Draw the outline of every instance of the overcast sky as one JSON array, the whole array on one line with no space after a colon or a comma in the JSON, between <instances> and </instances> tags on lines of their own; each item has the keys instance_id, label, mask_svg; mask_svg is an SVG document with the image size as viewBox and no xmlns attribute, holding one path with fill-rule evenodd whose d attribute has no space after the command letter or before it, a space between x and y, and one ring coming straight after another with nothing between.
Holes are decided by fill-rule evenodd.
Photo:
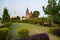
<instances>
[{"instance_id":1,"label":"overcast sky","mask_svg":"<svg viewBox=\"0 0 60 40\"><path fill-rule=\"evenodd\" d=\"M0 0L0 18L2 15L4 7L7 7L8 11L9 9L9 14L12 16L21 16L19 17L24 16L25 16L26 9L28 8L30 12L31 10L32 12L36 10L38 10L40 13L41 18L43 15L44 17L44 13L42 7L42 6L46 6L48 2L48 0ZM16 12L16 13L15 14L15 12Z\"/></svg>"}]
</instances>

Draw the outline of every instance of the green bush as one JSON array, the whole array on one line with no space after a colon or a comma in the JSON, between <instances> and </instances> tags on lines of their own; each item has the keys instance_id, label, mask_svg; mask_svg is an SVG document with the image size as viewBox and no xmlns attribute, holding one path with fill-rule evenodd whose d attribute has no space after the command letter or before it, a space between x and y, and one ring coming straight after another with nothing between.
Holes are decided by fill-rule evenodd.
<instances>
[{"instance_id":1,"label":"green bush","mask_svg":"<svg viewBox=\"0 0 60 40\"><path fill-rule=\"evenodd\" d=\"M25 38L29 36L29 32L27 28L22 28L18 30L18 36L21 38Z\"/></svg>"},{"instance_id":2,"label":"green bush","mask_svg":"<svg viewBox=\"0 0 60 40\"><path fill-rule=\"evenodd\" d=\"M56 24L53 24L52 27L58 27L60 25Z\"/></svg>"},{"instance_id":3,"label":"green bush","mask_svg":"<svg viewBox=\"0 0 60 40\"><path fill-rule=\"evenodd\" d=\"M54 31L59 27L51 27L49 30L50 33L54 33Z\"/></svg>"},{"instance_id":4,"label":"green bush","mask_svg":"<svg viewBox=\"0 0 60 40\"><path fill-rule=\"evenodd\" d=\"M9 30L8 28L0 28L0 40L6 40Z\"/></svg>"}]
</instances>

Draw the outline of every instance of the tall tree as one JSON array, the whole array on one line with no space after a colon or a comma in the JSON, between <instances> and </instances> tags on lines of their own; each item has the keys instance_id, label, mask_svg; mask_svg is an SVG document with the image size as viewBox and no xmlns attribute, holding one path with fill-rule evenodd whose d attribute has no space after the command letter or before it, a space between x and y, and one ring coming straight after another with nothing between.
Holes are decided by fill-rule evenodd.
<instances>
[{"instance_id":1,"label":"tall tree","mask_svg":"<svg viewBox=\"0 0 60 40\"><path fill-rule=\"evenodd\" d=\"M34 11L32 15L32 17L37 18L40 14L40 12L38 11Z\"/></svg>"},{"instance_id":2,"label":"tall tree","mask_svg":"<svg viewBox=\"0 0 60 40\"><path fill-rule=\"evenodd\" d=\"M48 4L47 7L44 7L43 5L43 10L45 13L46 14L50 15L54 22L55 20L55 16L56 18L59 13L59 7L56 2L58 0L48 0Z\"/></svg>"},{"instance_id":3,"label":"tall tree","mask_svg":"<svg viewBox=\"0 0 60 40\"><path fill-rule=\"evenodd\" d=\"M60 0L58 2L58 6L59 12L60 14Z\"/></svg>"},{"instance_id":4,"label":"tall tree","mask_svg":"<svg viewBox=\"0 0 60 40\"><path fill-rule=\"evenodd\" d=\"M48 4L46 8L43 6L43 10L45 13L46 14L54 16L55 15L58 13L56 0L48 0Z\"/></svg>"},{"instance_id":5,"label":"tall tree","mask_svg":"<svg viewBox=\"0 0 60 40\"><path fill-rule=\"evenodd\" d=\"M5 7L3 12L2 19L2 23L9 23L10 21L10 15L8 13L8 9L6 8Z\"/></svg>"},{"instance_id":6,"label":"tall tree","mask_svg":"<svg viewBox=\"0 0 60 40\"><path fill-rule=\"evenodd\" d=\"M57 13L54 19L56 20L54 20L56 24L57 23L60 24L60 0L58 2L58 4L57 9L58 7L57 11L58 9L58 15Z\"/></svg>"}]
</instances>

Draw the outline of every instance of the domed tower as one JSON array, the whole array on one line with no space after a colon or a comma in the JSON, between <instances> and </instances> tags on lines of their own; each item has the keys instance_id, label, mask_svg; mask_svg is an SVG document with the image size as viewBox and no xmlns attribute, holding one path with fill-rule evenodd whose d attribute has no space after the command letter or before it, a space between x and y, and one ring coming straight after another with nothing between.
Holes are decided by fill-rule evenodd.
<instances>
[{"instance_id":1,"label":"domed tower","mask_svg":"<svg viewBox=\"0 0 60 40\"><path fill-rule=\"evenodd\" d=\"M26 14L26 19L29 19L30 17L29 13L29 9L27 7Z\"/></svg>"}]
</instances>

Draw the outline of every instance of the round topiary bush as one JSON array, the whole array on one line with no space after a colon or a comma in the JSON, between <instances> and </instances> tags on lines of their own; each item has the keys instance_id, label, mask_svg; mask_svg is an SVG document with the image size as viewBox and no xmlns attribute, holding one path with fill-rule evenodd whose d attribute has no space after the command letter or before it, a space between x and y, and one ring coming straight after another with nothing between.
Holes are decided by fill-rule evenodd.
<instances>
[{"instance_id":1,"label":"round topiary bush","mask_svg":"<svg viewBox=\"0 0 60 40\"><path fill-rule=\"evenodd\" d=\"M49 40L49 36L45 33L40 33L42 34L37 34L30 36L28 40Z\"/></svg>"},{"instance_id":2,"label":"round topiary bush","mask_svg":"<svg viewBox=\"0 0 60 40\"><path fill-rule=\"evenodd\" d=\"M29 30L26 28L20 28L18 31L18 36L21 38L27 38L29 35Z\"/></svg>"},{"instance_id":3,"label":"round topiary bush","mask_svg":"<svg viewBox=\"0 0 60 40\"><path fill-rule=\"evenodd\" d=\"M9 29L7 28L0 28L0 40L6 40L8 35Z\"/></svg>"}]
</instances>

